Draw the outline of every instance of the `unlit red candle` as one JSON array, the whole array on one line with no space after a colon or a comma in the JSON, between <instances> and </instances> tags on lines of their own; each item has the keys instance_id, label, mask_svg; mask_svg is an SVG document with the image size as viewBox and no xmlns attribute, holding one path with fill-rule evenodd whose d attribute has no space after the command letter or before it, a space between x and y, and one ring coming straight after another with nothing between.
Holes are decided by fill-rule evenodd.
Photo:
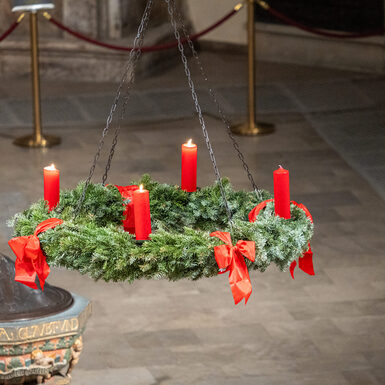
<instances>
[{"instance_id":1,"label":"unlit red candle","mask_svg":"<svg viewBox=\"0 0 385 385\"><path fill-rule=\"evenodd\" d=\"M273 172L274 178L274 193L275 213L276 215L286 219L288 219L291 217L290 212L290 192L289 171L285 169L280 165L279 168Z\"/></svg>"},{"instance_id":2,"label":"unlit red candle","mask_svg":"<svg viewBox=\"0 0 385 385\"><path fill-rule=\"evenodd\" d=\"M44 168L44 199L47 203L50 211L54 209L59 202L60 198L60 171L54 167L54 163L52 165Z\"/></svg>"},{"instance_id":3,"label":"unlit red candle","mask_svg":"<svg viewBox=\"0 0 385 385\"><path fill-rule=\"evenodd\" d=\"M191 139L186 143L182 144L182 157L181 180L181 188L187 192L191 192L196 191L197 183L197 145L193 143Z\"/></svg>"},{"instance_id":4,"label":"unlit red candle","mask_svg":"<svg viewBox=\"0 0 385 385\"><path fill-rule=\"evenodd\" d=\"M137 240L148 240L151 233L151 218L150 211L149 190L143 189L143 185L139 185L141 187L133 192L134 213L135 221L135 234Z\"/></svg>"}]
</instances>

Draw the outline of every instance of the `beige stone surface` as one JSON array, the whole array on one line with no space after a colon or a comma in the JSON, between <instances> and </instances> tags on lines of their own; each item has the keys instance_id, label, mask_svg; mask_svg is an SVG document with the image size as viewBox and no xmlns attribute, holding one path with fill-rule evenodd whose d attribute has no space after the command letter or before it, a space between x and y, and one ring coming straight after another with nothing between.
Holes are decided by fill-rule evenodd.
<instances>
[{"instance_id":1,"label":"beige stone surface","mask_svg":"<svg viewBox=\"0 0 385 385\"><path fill-rule=\"evenodd\" d=\"M263 100L265 113L258 117L276 123L276 132L270 136L237 138L259 186L272 190L272 173L279 163L290 169L292 198L308 206L315 219L315 235L312 242L316 275L311 277L298 270L294 282L288 273L282 273L272 266L263 274L251 272L253 293L247 305L234 306L227 278L223 276L194 282L138 281L133 284L96 282L75 272L54 268L48 281L92 299L93 313L85 333L85 348L78 367L73 374L73 385L89 385L112 383L151 385L256 385L380 385L384 383L385 265L384 261L385 202L356 170L351 168L332 147L319 136L314 127L321 121L337 131L350 130L352 137L363 135L382 141L373 111L382 111L381 87L368 86L373 92L370 101L351 84L372 81L379 86L383 79L355 73L261 63L258 74L258 84L268 88L271 96ZM40 151L13 147L11 140L30 131L27 125L0 126L0 213L3 221L0 232L0 252L10 253L6 242L9 235L4 226L4 219L42 196L42 168L53 161L61 169L62 188L71 188L87 174L103 124L79 121L75 124L70 122L45 127L46 132L62 136L62 146ZM199 147L198 184L202 186L213 182L214 176L198 122L191 115L181 120L171 120L178 112L187 110L181 104L167 117L147 123L124 123L108 182L124 184L146 172L162 182L179 183L180 172L178 148L187 137L193 137ZM214 86L229 86L237 96L246 79L246 57L228 54L222 56L210 55L202 57ZM247 179L218 119L206 116L207 125L222 174L230 177L236 188L250 188ZM65 96L70 100L83 94L112 92L117 85L109 83L97 84L75 83L69 82L44 83L45 94L52 99ZM169 90L170 102L174 87L184 87L183 69L179 66L157 76L138 79L138 89L147 95L151 92ZM27 80L14 82L3 78L0 84L0 94L5 101L22 98L29 84ZM276 100L282 100L282 89L298 103L296 109L283 111ZM100 180L106 158L105 152L96 170L95 182ZM323 85L338 83L331 94ZM375 119L365 121L360 114Z\"/></svg>"}]
</instances>

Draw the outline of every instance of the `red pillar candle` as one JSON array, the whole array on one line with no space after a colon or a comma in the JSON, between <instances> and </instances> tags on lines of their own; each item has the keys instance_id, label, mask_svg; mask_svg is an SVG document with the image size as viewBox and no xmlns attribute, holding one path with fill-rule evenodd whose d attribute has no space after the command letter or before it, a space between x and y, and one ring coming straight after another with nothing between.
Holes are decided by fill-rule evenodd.
<instances>
[{"instance_id":1,"label":"red pillar candle","mask_svg":"<svg viewBox=\"0 0 385 385\"><path fill-rule=\"evenodd\" d=\"M50 211L56 207L59 202L60 196L60 171L55 168L54 164L44 168L44 199L47 203Z\"/></svg>"},{"instance_id":2,"label":"red pillar candle","mask_svg":"<svg viewBox=\"0 0 385 385\"><path fill-rule=\"evenodd\" d=\"M191 139L186 143L182 144L182 158L181 181L181 188L187 192L191 192L196 191L197 183L197 145L192 143Z\"/></svg>"},{"instance_id":3,"label":"red pillar candle","mask_svg":"<svg viewBox=\"0 0 385 385\"><path fill-rule=\"evenodd\" d=\"M274 176L274 191L275 213L276 215L286 219L288 219L291 217L290 212L290 194L289 175L289 171L279 166L279 169L275 170L273 174Z\"/></svg>"},{"instance_id":4,"label":"red pillar candle","mask_svg":"<svg viewBox=\"0 0 385 385\"><path fill-rule=\"evenodd\" d=\"M151 218L150 213L149 190L143 189L143 185L139 185L141 187L133 192L134 213L135 223L135 234L137 240L148 240L151 233Z\"/></svg>"}]
</instances>

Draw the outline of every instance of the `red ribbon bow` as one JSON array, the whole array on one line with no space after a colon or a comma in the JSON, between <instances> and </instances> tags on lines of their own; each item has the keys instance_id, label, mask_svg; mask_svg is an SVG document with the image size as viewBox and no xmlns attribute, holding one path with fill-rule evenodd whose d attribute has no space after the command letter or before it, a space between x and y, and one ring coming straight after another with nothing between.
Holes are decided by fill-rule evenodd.
<instances>
[{"instance_id":1,"label":"red ribbon bow","mask_svg":"<svg viewBox=\"0 0 385 385\"><path fill-rule=\"evenodd\" d=\"M232 245L231 236L229 232L223 232L217 231L210 234L211 237L216 237L225 242L225 245L215 246L214 249L216 261L220 270L218 274L222 274L229 271L229 281L235 304L238 304L245 297L245 304L246 304L252 292L252 287L247 267L243 256L252 261L255 261L255 242L251 241L245 241L241 240L237 242L235 246Z\"/></svg>"},{"instance_id":2,"label":"red ribbon bow","mask_svg":"<svg viewBox=\"0 0 385 385\"><path fill-rule=\"evenodd\" d=\"M40 283L41 289L44 290L45 281L50 272L50 268L43 253L38 236L41 233L63 223L63 220L55 218L51 218L42 222L37 226L33 235L17 237L10 240L7 242L17 257L15 263L15 281L22 283L34 289L38 288L35 281L37 275Z\"/></svg>"},{"instance_id":3,"label":"red ribbon bow","mask_svg":"<svg viewBox=\"0 0 385 385\"><path fill-rule=\"evenodd\" d=\"M129 202L125 203L125 207L123 224L124 230L132 234L135 234L135 222L133 202L133 192L140 188L136 185L125 186L121 186L115 185L118 189L121 195L124 200L129 200Z\"/></svg>"},{"instance_id":4,"label":"red ribbon bow","mask_svg":"<svg viewBox=\"0 0 385 385\"><path fill-rule=\"evenodd\" d=\"M308 249L298 260L298 267L303 271L309 275L315 275L313 263L313 253L311 249L310 242L308 244ZM250 222L255 222L261 210L265 208L268 203L274 201L274 199L268 199L258 204L255 208L251 210L248 217ZM303 210L308 218L313 224L313 219L308 209L303 204L299 204L294 201L290 202L295 205L299 208ZM294 280L294 272L297 265L297 261L295 259L290 266L290 274Z\"/></svg>"}]
</instances>

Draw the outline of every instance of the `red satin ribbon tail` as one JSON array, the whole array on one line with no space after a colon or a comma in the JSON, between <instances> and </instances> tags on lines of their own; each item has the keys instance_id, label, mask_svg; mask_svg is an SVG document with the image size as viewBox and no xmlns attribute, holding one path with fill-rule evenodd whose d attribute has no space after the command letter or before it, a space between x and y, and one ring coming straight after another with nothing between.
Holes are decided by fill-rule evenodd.
<instances>
[{"instance_id":1,"label":"red satin ribbon tail","mask_svg":"<svg viewBox=\"0 0 385 385\"><path fill-rule=\"evenodd\" d=\"M223 271L228 269L232 259L231 248L231 246L227 245L222 245L218 246L215 246L214 251L215 258L219 269L223 272Z\"/></svg>"},{"instance_id":2,"label":"red satin ribbon tail","mask_svg":"<svg viewBox=\"0 0 385 385\"><path fill-rule=\"evenodd\" d=\"M135 217L132 198L131 197L131 202L126 204L126 208L124 212L123 226L125 231L130 233L131 234L135 234Z\"/></svg>"},{"instance_id":3,"label":"red satin ribbon tail","mask_svg":"<svg viewBox=\"0 0 385 385\"><path fill-rule=\"evenodd\" d=\"M39 281L42 292L43 290L44 292L45 280L39 278Z\"/></svg>"},{"instance_id":4,"label":"red satin ribbon tail","mask_svg":"<svg viewBox=\"0 0 385 385\"><path fill-rule=\"evenodd\" d=\"M25 246L29 239L28 235L23 237L14 238L8 241L10 247L17 257L15 263L15 281L25 284L25 285L34 289L38 289L35 280L36 280L36 272L32 263L30 259L24 260L18 256L24 256Z\"/></svg>"},{"instance_id":5,"label":"red satin ribbon tail","mask_svg":"<svg viewBox=\"0 0 385 385\"><path fill-rule=\"evenodd\" d=\"M29 237L27 236L21 236L23 237L18 237L10 239L8 242L9 245L12 250L16 256L21 255L25 254L24 253L25 246L28 241Z\"/></svg>"},{"instance_id":6,"label":"red satin ribbon tail","mask_svg":"<svg viewBox=\"0 0 385 385\"><path fill-rule=\"evenodd\" d=\"M245 279L243 280L237 282L231 283L230 282L231 289L235 304L236 305L244 299L245 299L245 306L252 292L252 286L250 281Z\"/></svg>"},{"instance_id":7,"label":"red satin ribbon tail","mask_svg":"<svg viewBox=\"0 0 385 385\"><path fill-rule=\"evenodd\" d=\"M293 279L294 279L294 271L296 267L297 263L297 261L295 260L291 263L290 268L290 273Z\"/></svg>"},{"instance_id":8,"label":"red satin ribbon tail","mask_svg":"<svg viewBox=\"0 0 385 385\"><path fill-rule=\"evenodd\" d=\"M44 290L45 282L48 277L50 273L50 268L46 260L45 256L42 254L40 261L40 266L36 268L38 279L39 277L40 286L42 290Z\"/></svg>"},{"instance_id":9,"label":"red satin ribbon tail","mask_svg":"<svg viewBox=\"0 0 385 385\"><path fill-rule=\"evenodd\" d=\"M36 282L36 277L37 275L36 270L35 272L31 263L24 263L22 262L17 258L15 262L15 281L19 282L31 288L36 289L38 288Z\"/></svg>"},{"instance_id":10,"label":"red satin ribbon tail","mask_svg":"<svg viewBox=\"0 0 385 385\"><path fill-rule=\"evenodd\" d=\"M268 203L273 201L273 199L269 199L260 203L251 210L248 216L249 222L255 222L261 210L265 208Z\"/></svg>"},{"instance_id":11,"label":"red satin ribbon tail","mask_svg":"<svg viewBox=\"0 0 385 385\"><path fill-rule=\"evenodd\" d=\"M37 226L35 230L35 235L39 235L39 234L55 227L63 223L63 220L56 218L50 218L46 220L45 220L39 224Z\"/></svg>"},{"instance_id":12,"label":"red satin ribbon tail","mask_svg":"<svg viewBox=\"0 0 385 385\"><path fill-rule=\"evenodd\" d=\"M133 192L139 188L139 186L135 185L126 186L122 186L114 185L119 191L124 201L125 200L129 200L129 202L124 203L125 209L123 222L122 220L124 230L132 234L135 234L135 219L133 205Z\"/></svg>"},{"instance_id":13,"label":"red satin ribbon tail","mask_svg":"<svg viewBox=\"0 0 385 385\"><path fill-rule=\"evenodd\" d=\"M313 253L309 244L309 250L304 253L302 257L300 257L298 263L298 267L303 271L309 275L315 275L313 263Z\"/></svg>"},{"instance_id":14,"label":"red satin ribbon tail","mask_svg":"<svg viewBox=\"0 0 385 385\"><path fill-rule=\"evenodd\" d=\"M226 244L231 246L232 245L231 236L229 232L227 232L215 231L210 234L211 237L216 237L223 241Z\"/></svg>"},{"instance_id":15,"label":"red satin ribbon tail","mask_svg":"<svg viewBox=\"0 0 385 385\"><path fill-rule=\"evenodd\" d=\"M33 289L38 289L38 287L35 281L27 281L25 277L19 278L16 275L15 277L15 281L23 284Z\"/></svg>"},{"instance_id":16,"label":"red satin ribbon tail","mask_svg":"<svg viewBox=\"0 0 385 385\"><path fill-rule=\"evenodd\" d=\"M254 262L255 260L255 242L253 241L238 241L236 245L239 251L242 255L250 260L250 261Z\"/></svg>"},{"instance_id":17,"label":"red satin ribbon tail","mask_svg":"<svg viewBox=\"0 0 385 385\"><path fill-rule=\"evenodd\" d=\"M129 226L125 226L124 224L124 229L125 231L130 233L131 234L135 234L135 227Z\"/></svg>"},{"instance_id":18,"label":"red satin ribbon tail","mask_svg":"<svg viewBox=\"0 0 385 385\"><path fill-rule=\"evenodd\" d=\"M313 264L313 254L309 243L309 248L307 252L306 252L300 257L298 261L298 266L301 270L310 275L315 275ZM262 209L264 209L269 202L273 201L273 199L269 199L264 201L260 203L251 210L248 217L250 222L254 222L257 218ZM308 219L313 223L313 219L308 209L303 204L299 204L294 201L290 202L304 211ZM291 264L289 270L290 268L290 274L294 280L294 272L297 265L297 261L294 260Z\"/></svg>"},{"instance_id":19,"label":"red satin ribbon tail","mask_svg":"<svg viewBox=\"0 0 385 385\"><path fill-rule=\"evenodd\" d=\"M235 304L236 305L245 298L245 304L246 304L252 292L252 288L246 263L243 257L245 257L253 261L255 260L255 243L251 241L238 241L236 246L232 246L231 235L227 232L216 231L210 234L210 236L220 238L225 244L214 247L215 258L221 274L222 273L229 270L229 281Z\"/></svg>"},{"instance_id":20,"label":"red satin ribbon tail","mask_svg":"<svg viewBox=\"0 0 385 385\"><path fill-rule=\"evenodd\" d=\"M44 291L45 281L50 272L49 264L47 264L45 256L42 250L38 236L39 234L55 227L63 223L63 220L56 218L50 218L38 224L35 230L34 235L18 237L11 239L8 243L11 248L17 257L15 263L15 281L22 283L31 288L36 289L38 288L35 281L37 276L39 280L41 289Z\"/></svg>"}]
</instances>

